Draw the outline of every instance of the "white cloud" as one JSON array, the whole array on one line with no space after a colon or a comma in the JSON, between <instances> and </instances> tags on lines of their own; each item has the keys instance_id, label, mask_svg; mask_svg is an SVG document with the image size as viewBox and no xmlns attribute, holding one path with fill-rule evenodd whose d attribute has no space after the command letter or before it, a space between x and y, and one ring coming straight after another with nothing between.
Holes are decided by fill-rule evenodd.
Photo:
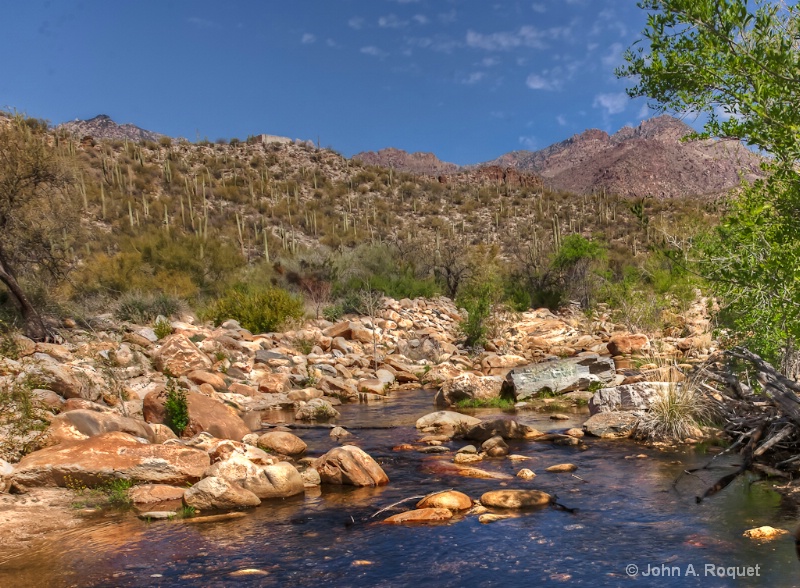
<instances>
[{"instance_id":1,"label":"white cloud","mask_svg":"<svg viewBox=\"0 0 800 588\"><path fill-rule=\"evenodd\" d=\"M466 42L468 46L491 51L509 50L521 47L540 49L548 47L548 41L566 37L571 30L566 27L554 27L542 30L529 25L521 26L517 31L500 32L484 34L471 30L467 32Z\"/></svg>"},{"instance_id":2,"label":"white cloud","mask_svg":"<svg viewBox=\"0 0 800 588\"><path fill-rule=\"evenodd\" d=\"M348 27L358 30L364 27L365 19L361 17L353 17L348 20Z\"/></svg>"},{"instance_id":3,"label":"white cloud","mask_svg":"<svg viewBox=\"0 0 800 588\"><path fill-rule=\"evenodd\" d=\"M402 20L394 14L389 14L389 15L380 17L378 20L379 27L384 28L401 28L406 26L410 23L408 21Z\"/></svg>"},{"instance_id":4,"label":"white cloud","mask_svg":"<svg viewBox=\"0 0 800 588\"><path fill-rule=\"evenodd\" d=\"M383 57L388 54L377 47L373 46L365 46L360 49L360 53L368 55L378 57Z\"/></svg>"},{"instance_id":5,"label":"white cloud","mask_svg":"<svg viewBox=\"0 0 800 588\"><path fill-rule=\"evenodd\" d=\"M568 124L566 118L562 115L558 115L556 118L557 123L561 126L565 126Z\"/></svg>"},{"instance_id":6,"label":"white cloud","mask_svg":"<svg viewBox=\"0 0 800 588\"><path fill-rule=\"evenodd\" d=\"M333 39L329 38L326 40L326 44L329 48L330 47L334 48L339 46L337 42Z\"/></svg>"},{"instance_id":7,"label":"white cloud","mask_svg":"<svg viewBox=\"0 0 800 588\"><path fill-rule=\"evenodd\" d=\"M302 35L301 39L301 43L306 44L312 44L316 42L316 36L310 33L306 33Z\"/></svg>"},{"instance_id":8,"label":"white cloud","mask_svg":"<svg viewBox=\"0 0 800 588\"><path fill-rule=\"evenodd\" d=\"M500 63L500 59L493 57L486 57L480 60L479 64L484 67L494 67Z\"/></svg>"},{"instance_id":9,"label":"white cloud","mask_svg":"<svg viewBox=\"0 0 800 588\"><path fill-rule=\"evenodd\" d=\"M472 72L466 77L461 80L461 83L468 85L472 85L476 84L482 80L486 76L485 72Z\"/></svg>"},{"instance_id":10,"label":"white cloud","mask_svg":"<svg viewBox=\"0 0 800 588\"><path fill-rule=\"evenodd\" d=\"M615 68L622 64L623 45L620 43L613 43L609 48L608 52L601 58L602 65L608 68Z\"/></svg>"},{"instance_id":11,"label":"white cloud","mask_svg":"<svg viewBox=\"0 0 800 588\"><path fill-rule=\"evenodd\" d=\"M651 113L650 109L647 104L643 104L638 114L638 118L641 119L645 119L650 117Z\"/></svg>"},{"instance_id":12,"label":"white cloud","mask_svg":"<svg viewBox=\"0 0 800 588\"><path fill-rule=\"evenodd\" d=\"M417 14L413 16L413 20L417 22L418 24L423 25L430 23L428 17L422 14Z\"/></svg>"},{"instance_id":13,"label":"white cloud","mask_svg":"<svg viewBox=\"0 0 800 588\"><path fill-rule=\"evenodd\" d=\"M545 90L549 91L556 90L560 84L557 80L548 79L537 74L530 74L526 80L526 86L531 89L536 90Z\"/></svg>"},{"instance_id":14,"label":"white cloud","mask_svg":"<svg viewBox=\"0 0 800 588\"><path fill-rule=\"evenodd\" d=\"M612 115L622 113L626 109L630 99L627 94L623 92L617 93L605 93L596 95L594 101L593 105L595 108L599 107L604 109L608 115Z\"/></svg>"},{"instance_id":15,"label":"white cloud","mask_svg":"<svg viewBox=\"0 0 800 588\"><path fill-rule=\"evenodd\" d=\"M538 142L535 136L529 136L519 136L518 141L522 146L529 150L537 150Z\"/></svg>"},{"instance_id":16,"label":"white cloud","mask_svg":"<svg viewBox=\"0 0 800 588\"><path fill-rule=\"evenodd\" d=\"M540 3L533 3L531 7L534 12L541 13L545 13L547 10L545 5Z\"/></svg>"}]
</instances>

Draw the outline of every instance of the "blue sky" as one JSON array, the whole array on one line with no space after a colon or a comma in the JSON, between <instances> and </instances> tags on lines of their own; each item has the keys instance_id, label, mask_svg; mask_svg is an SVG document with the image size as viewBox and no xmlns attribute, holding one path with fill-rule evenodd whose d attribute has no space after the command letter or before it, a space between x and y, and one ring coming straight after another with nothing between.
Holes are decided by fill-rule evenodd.
<instances>
[{"instance_id":1,"label":"blue sky","mask_svg":"<svg viewBox=\"0 0 800 588\"><path fill-rule=\"evenodd\" d=\"M539 149L591 127L611 132L650 117L644 100L629 100L624 93L626 81L616 79L612 71L622 63L621 53L640 35L646 17L633 0L535 0L525 1L431 0L153 1L77 0L72 2L28 0L5 2L0 28L0 104L55 123L106 113L119 123L128 122L173 136L216 139L268 133L318 141L347 155L392 146L412 151L432 151L445 160L463 164L485 161L515 149Z\"/></svg>"}]
</instances>

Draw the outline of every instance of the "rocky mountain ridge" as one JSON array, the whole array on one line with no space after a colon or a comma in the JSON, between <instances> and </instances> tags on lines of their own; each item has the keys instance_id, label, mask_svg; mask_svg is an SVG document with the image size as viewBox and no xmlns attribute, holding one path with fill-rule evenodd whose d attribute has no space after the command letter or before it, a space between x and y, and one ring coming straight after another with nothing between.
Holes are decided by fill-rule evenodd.
<instances>
[{"instance_id":1,"label":"rocky mountain ridge","mask_svg":"<svg viewBox=\"0 0 800 588\"><path fill-rule=\"evenodd\" d=\"M361 152L354 155L353 159L361 160L364 164L390 168L411 173L437 176L443 174L453 174L461 169L457 164L441 161L434 153L419 152L409 153L403 150L390 147L375 152L371 151Z\"/></svg>"},{"instance_id":2,"label":"rocky mountain ridge","mask_svg":"<svg viewBox=\"0 0 800 588\"><path fill-rule=\"evenodd\" d=\"M118 124L107 115L101 114L87 120L78 119L58 125L56 129L66 132L79 138L90 136L95 139L124 140L137 142L142 141L152 141L156 142L165 135L152 131L146 130L130 123Z\"/></svg>"}]
</instances>

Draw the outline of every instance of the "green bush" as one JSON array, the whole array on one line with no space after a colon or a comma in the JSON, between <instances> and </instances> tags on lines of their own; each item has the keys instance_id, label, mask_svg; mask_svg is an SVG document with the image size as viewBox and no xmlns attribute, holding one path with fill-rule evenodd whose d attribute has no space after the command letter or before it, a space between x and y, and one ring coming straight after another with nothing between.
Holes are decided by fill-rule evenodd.
<instances>
[{"instance_id":1,"label":"green bush","mask_svg":"<svg viewBox=\"0 0 800 588\"><path fill-rule=\"evenodd\" d=\"M493 300L493 293L489 287L484 286L472 289L462 294L457 301L458 305L464 308L468 314L467 318L460 324L460 329L465 338L465 344L471 347L485 343L487 330L488 330L487 321L491 312Z\"/></svg>"},{"instance_id":2,"label":"green bush","mask_svg":"<svg viewBox=\"0 0 800 588\"><path fill-rule=\"evenodd\" d=\"M165 405L164 405L167 424L177 436L181 436L183 432L189 424L189 417L186 391L178 387L174 379L170 378L167 385L167 395Z\"/></svg>"},{"instance_id":3,"label":"green bush","mask_svg":"<svg viewBox=\"0 0 800 588\"><path fill-rule=\"evenodd\" d=\"M13 461L38 448L44 439L51 415L47 413L47 408L33 397L32 390L41 384L30 378L26 378L9 386L0 388L0 457Z\"/></svg>"},{"instance_id":4,"label":"green bush","mask_svg":"<svg viewBox=\"0 0 800 588\"><path fill-rule=\"evenodd\" d=\"M117 319L142 324L147 324L153 321L159 316L170 317L181 311L182 303L178 298L159 292L144 292L134 291L123 295L117 302L114 314Z\"/></svg>"},{"instance_id":5,"label":"green bush","mask_svg":"<svg viewBox=\"0 0 800 588\"><path fill-rule=\"evenodd\" d=\"M283 289L277 288L256 289L248 286L238 286L227 292L223 297L216 300L209 306L203 314L204 318L213 321L216 326L229 319L237 320L242 327L254 333L263 333L276 331L280 325L288 319L301 319L304 315L304 304L302 300Z\"/></svg>"}]
</instances>

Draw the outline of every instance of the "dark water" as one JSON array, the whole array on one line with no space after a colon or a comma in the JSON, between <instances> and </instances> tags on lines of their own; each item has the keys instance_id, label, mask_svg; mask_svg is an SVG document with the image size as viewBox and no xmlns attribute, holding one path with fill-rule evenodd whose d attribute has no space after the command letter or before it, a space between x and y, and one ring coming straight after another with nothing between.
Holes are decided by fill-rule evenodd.
<instances>
[{"instance_id":1,"label":"dark water","mask_svg":"<svg viewBox=\"0 0 800 588\"><path fill-rule=\"evenodd\" d=\"M294 499L267 501L241 519L209 524L187 524L180 521L145 523L128 514L113 513L51 539L16 557L0 557L0 586L411 586L799 586L800 569L790 537L760 544L742 537L743 530L764 524L794 530L798 513L765 485L743 479L698 506L694 497L730 470L732 462L672 485L682 469L707 462L708 456L695 453L667 453L627 442L587 440L588 450L528 442L513 443L511 452L531 456L531 461L485 460L473 466L514 475L523 466L539 473L535 480L483 480L452 476L438 464L451 462L452 454L442 456L390 451L393 446L417 439L414 421L431 410L431 392L404 392L384 405L344 405L340 423L352 427L390 427L356 429L358 444L381 463L392 482L380 489L322 489ZM484 491L501 488L536 488L557 495L560 503L579 510L574 514L550 507L518 513L518 517L483 526L475 516L458 517L446 523L411 527L378 524L391 512L372 517L375 512L404 498L455 487L477 500ZM318 455L334 446L325 429L297 430L309 445L309 454ZM736 578L709 575L707 567L758 567L758 576ZM520 416L542 430L569 427L583 420L551 422L546 415ZM544 473L545 467L567 461L580 466L574 475ZM625 570L630 563L647 573L648 565L668 575L630 577ZM413 506L415 499L393 511Z\"/></svg>"}]
</instances>

